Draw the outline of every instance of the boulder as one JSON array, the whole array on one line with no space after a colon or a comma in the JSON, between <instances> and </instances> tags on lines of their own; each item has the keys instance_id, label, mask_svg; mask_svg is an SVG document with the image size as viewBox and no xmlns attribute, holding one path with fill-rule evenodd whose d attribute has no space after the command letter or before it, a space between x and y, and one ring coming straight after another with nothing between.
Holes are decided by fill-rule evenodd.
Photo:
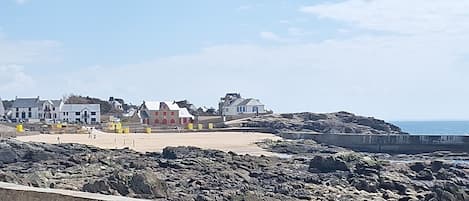
<instances>
[{"instance_id":1,"label":"boulder","mask_svg":"<svg viewBox=\"0 0 469 201\"><path fill-rule=\"evenodd\" d=\"M7 164L16 162L19 158L17 154L10 148L0 148L0 163Z\"/></svg>"},{"instance_id":2,"label":"boulder","mask_svg":"<svg viewBox=\"0 0 469 201\"><path fill-rule=\"evenodd\" d=\"M309 166L309 170L312 172L316 172L317 169L320 172L325 172L344 171L350 171L350 168L348 167L346 162L339 158L334 156L316 156L310 161Z\"/></svg>"},{"instance_id":3,"label":"boulder","mask_svg":"<svg viewBox=\"0 0 469 201\"><path fill-rule=\"evenodd\" d=\"M94 193L97 193L110 194L111 190L109 189L111 189L107 181L105 180L98 180L86 184L82 186L82 191Z\"/></svg>"},{"instance_id":4,"label":"boulder","mask_svg":"<svg viewBox=\"0 0 469 201\"><path fill-rule=\"evenodd\" d=\"M146 171L142 172L141 172L134 175L133 176L130 182L130 187L133 191L135 194L139 194L148 195L143 197L155 198L166 198L168 195L168 188L166 183L158 178L157 175L152 172Z\"/></svg>"}]
</instances>

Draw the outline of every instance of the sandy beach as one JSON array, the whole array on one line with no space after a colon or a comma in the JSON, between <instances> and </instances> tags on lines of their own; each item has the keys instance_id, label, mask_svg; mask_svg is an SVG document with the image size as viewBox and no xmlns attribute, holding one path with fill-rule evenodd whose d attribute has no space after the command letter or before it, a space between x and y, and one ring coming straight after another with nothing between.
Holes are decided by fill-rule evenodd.
<instances>
[{"instance_id":1,"label":"sandy beach","mask_svg":"<svg viewBox=\"0 0 469 201\"><path fill-rule=\"evenodd\" d=\"M64 134L56 135L44 134L28 136L21 136L16 139L27 142L41 142L57 144L58 143L77 143L91 145L108 149L121 148L128 147L140 152L161 152L164 147L171 146L193 146L208 149L214 149L226 151L232 151L239 154L262 155L271 156L277 154L263 150L254 143L267 139L271 139L275 140L280 138L271 134L244 132L209 132L205 133L201 132L187 133L164 133L142 134L144 133L120 134L96 132L92 134Z\"/></svg>"}]
</instances>

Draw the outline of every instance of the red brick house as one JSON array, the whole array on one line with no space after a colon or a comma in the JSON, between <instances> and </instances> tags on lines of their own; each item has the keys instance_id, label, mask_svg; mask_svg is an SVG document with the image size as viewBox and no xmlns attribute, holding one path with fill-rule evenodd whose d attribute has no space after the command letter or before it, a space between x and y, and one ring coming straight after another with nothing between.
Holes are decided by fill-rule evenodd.
<instances>
[{"instance_id":1,"label":"red brick house","mask_svg":"<svg viewBox=\"0 0 469 201\"><path fill-rule=\"evenodd\" d=\"M194 117L190 114L186 108L180 108L175 102L165 101L144 101L140 109L140 115L143 123L148 125L166 127L171 127L175 126L180 127L184 127L188 124L193 122Z\"/></svg>"}]
</instances>

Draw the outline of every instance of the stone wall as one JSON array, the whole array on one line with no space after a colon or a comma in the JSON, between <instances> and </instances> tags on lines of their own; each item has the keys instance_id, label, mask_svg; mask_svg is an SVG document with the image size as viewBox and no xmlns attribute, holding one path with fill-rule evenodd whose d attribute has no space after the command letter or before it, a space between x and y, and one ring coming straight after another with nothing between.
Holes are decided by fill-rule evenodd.
<instances>
[{"instance_id":1,"label":"stone wall","mask_svg":"<svg viewBox=\"0 0 469 201\"><path fill-rule=\"evenodd\" d=\"M147 200L137 199L115 196L110 196L99 194L88 193L75 191L62 190L58 189L46 189L24 186L8 183L0 182L0 200L17 201L149 201Z\"/></svg>"},{"instance_id":2,"label":"stone wall","mask_svg":"<svg viewBox=\"0 0 469 201\"><path fill-rule=\"evenodd\" d=\"M460 136L440 135L436 136L422 135L379 135L341 134L322 134L300 133L282 133L281 136L287 139L312 139L318 142L328 144L349 148L359 151L394 153L420 153L438 151L446 151L469 152L469 136Z\"/></svg>"}]
</instances>

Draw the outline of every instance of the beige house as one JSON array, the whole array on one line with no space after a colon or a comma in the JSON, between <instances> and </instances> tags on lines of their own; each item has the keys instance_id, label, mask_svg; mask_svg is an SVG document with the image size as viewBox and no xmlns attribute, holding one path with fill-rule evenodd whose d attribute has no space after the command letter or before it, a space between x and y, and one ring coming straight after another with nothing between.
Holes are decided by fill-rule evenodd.
<instances>
[{"instance_id":1,"label":"beige house","mask_svg":"<svg viewBox=\"0 0 469 201\"><path fill-rule=\"evenodd\" d=\"M168 127L184 127L193 122L194 116L190 114L186 108L180 108L175 102L165 101L144 101L140 109L140 116L142 120L142 123L149 125L155 126Z\"/></svg>"}]
</instances>

